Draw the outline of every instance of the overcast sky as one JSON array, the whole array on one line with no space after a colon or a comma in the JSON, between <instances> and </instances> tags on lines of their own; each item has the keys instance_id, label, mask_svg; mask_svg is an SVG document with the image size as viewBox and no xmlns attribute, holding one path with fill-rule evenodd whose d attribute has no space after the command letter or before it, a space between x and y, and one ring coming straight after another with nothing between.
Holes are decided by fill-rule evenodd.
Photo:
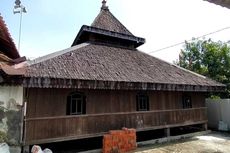
<instances>
[{"instance_id":1,"label":"overcast sky","mask_svg":"<svg viewBox=\"0 0 230 153\"><path fill-rule=\"evenodd\" d=\"M187 40L189 40L193 37L197 37L230 26L230 10L201 0L117 0L108 0L107 4L111 12L135 35L146 39L146 44L140 47L139 50L147 53L151 53L150 55L158 57L169 62L175 61L178 57L182 45L157 52L153 51ZM26 6L28 13L23 14L21 44L20 55L34 58L70 47L79 30L82 25L90 25L99 12L100 10L102 0L21 0L23 5ZM0 5L0 12L7 24L16 45L18 45L19 21L19 14L13 14L14 0L1 0ZM217 40L227 41L230 40L230 29L224 31L205 37Z\"/></svg>"}]
</instances>

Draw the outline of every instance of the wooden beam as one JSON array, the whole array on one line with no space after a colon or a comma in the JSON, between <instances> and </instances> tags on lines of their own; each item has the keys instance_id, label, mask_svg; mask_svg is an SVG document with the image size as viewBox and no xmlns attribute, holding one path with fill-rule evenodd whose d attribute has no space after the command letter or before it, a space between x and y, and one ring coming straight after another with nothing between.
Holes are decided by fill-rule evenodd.
<instances>
[{"instance_id":1,"label":"wooden beam","mask_svg":"<svg viewBox=\"0 0 230 153\"><path fill-rule=\"evenodd\" d=\"M225 90L225 86L206 86L196 85L176 84L171 84L153 83L133 82L126 82L108 81L88 80L84 80L64 79L60 79L40 78L24 78L23 81L23 86L29 88L64 88L85 89L96 89L117 90L156 90L161 91L159 90L166 91L189 91L210 92L218 92L223 91Z\"/></svg>"},{"instance_id":2,"label":"wooden beam","mask_svg":"<svg viewBox=\"0 0 230 153\"><path fill-rule=\"evenodd\" d=\"M46 117L42 118L38 118L28 119L25 120L26 131L24 140L26 144L34 142L38 143L41 141L44 143L49 143L45 141L47 140L55 140L59 141L67 139L79 139L98 136L105 133L110 130L115 129L120 129L123 127L134 128L138 131L143 131L168 128L175 127L198 124L202 124L207 123L206 108L197 108L181 110L172 110L143 112L121 113L87 115L77 116Z\"/></svg>"},{"instance_id":3,"label":"wooden beam","mask_svg":"<svg viewBox=\"0 0 230 153\"><path fill-rule=\"evenodd\" d=\"M32 141L28 141L23 144L24 146L38 144L42 144L51 143L67 141L77 140L81 139L90 138L99 137L104 135L108 133L109 132L100 132L102 133L90 134L78 136L63 137L47 139L43 139ZM195 122L179 124L166 125L160 126L156 126L148 128L138 129L136 129L137 132L153 130L168 128L168 129L170 128L183 126L194 125L200 124L207 123L207 120L205 120L203 121Z\"/></svg>"},{"instance_id":4,"label":"wooden beam","mask_svg":"<svg viewBox=\"0 0 230 153\"><path fill-rule=\"evenodd\" d=\"M111 115L109 116L116 115L132 115L137 114L135 115L141 114L139 115L144 114L160 113L169 112L173 112L182 111L187 112L185 111L201 110L207 110L207 107L200 107L198 108L179 109L172 109L162 110L146 111L130 112L126 112L110 113L93 114L78 115L66 116L60 116L46 117L30 118L25 119L25 121L31 121L42 120L63 119L74 118L74 117L78 118L85 117L95 117L104 116Z\"/></svg>"}]
</instances>

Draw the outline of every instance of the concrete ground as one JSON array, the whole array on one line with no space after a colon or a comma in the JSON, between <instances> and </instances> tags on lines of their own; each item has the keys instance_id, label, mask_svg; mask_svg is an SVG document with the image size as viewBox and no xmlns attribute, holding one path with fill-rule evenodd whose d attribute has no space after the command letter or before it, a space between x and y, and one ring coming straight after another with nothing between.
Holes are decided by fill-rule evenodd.
<instances>
[{"instance_id":1,"label":"concrete ground","mask_svg":"<svg viewBox=\"0 0 230 153\"><path fill-rule=\"evenodd\" d=\"M230 134L228 133L212 132L208 134L201 136L196 136L192 138L177 141L168 143L160 144L155 144L141 147L134 151L133 153L230 153Z\"/></svg>"}]
</instances>

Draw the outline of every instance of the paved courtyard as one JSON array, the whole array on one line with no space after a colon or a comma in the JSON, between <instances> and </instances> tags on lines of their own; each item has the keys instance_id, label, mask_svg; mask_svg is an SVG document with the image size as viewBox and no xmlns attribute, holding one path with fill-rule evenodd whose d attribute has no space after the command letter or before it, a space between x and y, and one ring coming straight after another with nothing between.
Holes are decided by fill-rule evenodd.
<instances>
[{"instance_id":1,"label":"paved courtyard","mask_svg":"<svg viewBox=\"0 0 230 153\"><path fill-rule=\"evenodd\" d=\"M143 147L137 149L134 153L230 153L230 134L228 133L210 132L212 133L202 136L196 136L192 138L173 142L170 143L160 144L151 145Z\"/></svg>"}]
</instances>

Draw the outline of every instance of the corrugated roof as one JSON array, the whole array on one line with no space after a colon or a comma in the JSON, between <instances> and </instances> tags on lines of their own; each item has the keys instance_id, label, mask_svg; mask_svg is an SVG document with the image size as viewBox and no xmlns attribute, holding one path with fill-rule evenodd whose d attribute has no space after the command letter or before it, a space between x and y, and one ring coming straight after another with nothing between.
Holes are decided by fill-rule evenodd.
<instances>
[{"instance_id":1,"label":"corrugated roof","mask_svg":"<svg viewBox=\"0 0 230 153\"><path fill-rule=\"evenodd\" d=\"M118 82L134 82L151 83L172 84L183 85L206 86L224 86L224 85L200 75L178 67L151 56L139 51L119 48L103 45L90 44L76 48L76 46L69 49L69 51L57 56L51 56L50 58L46 58L40 62L36 62L28 67L26 72L25 77L46 78L62 78L66 79L87 80L109 81Z\"/></svg>"}]
</instances>

